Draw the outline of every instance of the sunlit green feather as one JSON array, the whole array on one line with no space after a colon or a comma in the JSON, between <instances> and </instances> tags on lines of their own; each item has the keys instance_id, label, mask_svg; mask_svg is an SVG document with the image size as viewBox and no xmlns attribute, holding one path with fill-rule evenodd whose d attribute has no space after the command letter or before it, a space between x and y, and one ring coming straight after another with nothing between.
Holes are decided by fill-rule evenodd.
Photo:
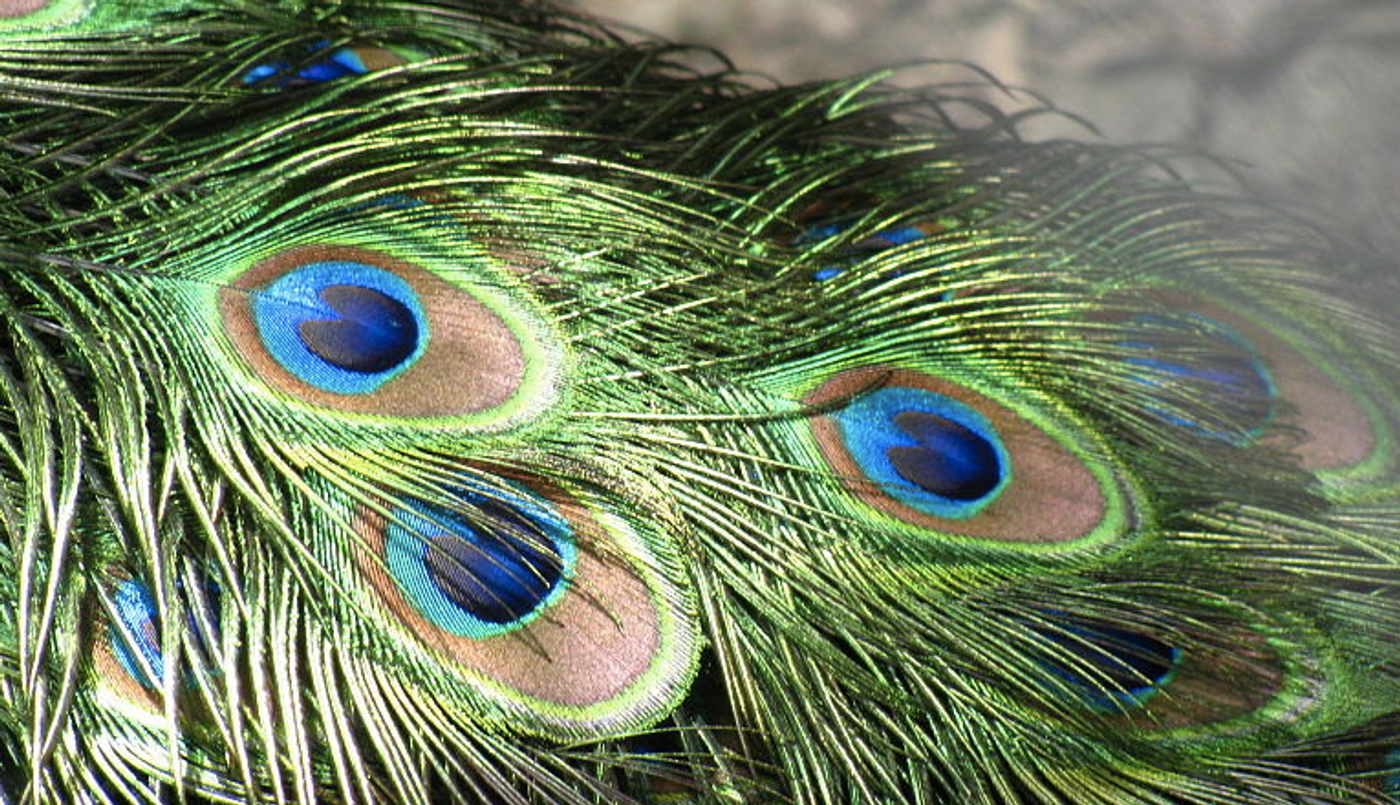
<instances>
[{"instance_id":1,"label":"sunlit green feather","mask_svg":"<svg viewBox=\"0 0 1400 805\"><path fill-rule=\"evenodd\" d=\"M1300 221L1180 181L1162 156L1101 145L1023 142L1014 119L949 87L897 91L877 76L788 87L752 87L735 74L686 67L688 52L667 44L625 44L594 24L530 2L95 3L0 6L0 594L12 617L0 620L0 801L36 803L652 803L1253 805L1394 803L1400 790L1397 409L1393 282Z\"/></svg>"}]
</instances>

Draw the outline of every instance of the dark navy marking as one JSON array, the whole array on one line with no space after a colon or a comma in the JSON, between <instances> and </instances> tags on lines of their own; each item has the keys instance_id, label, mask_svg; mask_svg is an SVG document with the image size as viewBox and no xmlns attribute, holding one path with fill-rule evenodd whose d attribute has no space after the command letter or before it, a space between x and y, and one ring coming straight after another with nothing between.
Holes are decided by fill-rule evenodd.
<instances>
[{"instance_id":1,"label":"dark navy marking","mask_svg":"<svg viewBox=\"0 0 1400 805\"><path fill-rule=\"evenodd\" d=\"M859 396L832 416L839 422L845 447L861 470L895 500L918 510L938 517L962 519L974 516L1004 490L1011 477L1011 458L990 421L968 405L932 391L906 387L887 387Z\"/></svg>"},{"instance_id":2,"label":"dark navy marking","mask_svg":"<svg viewBox=\"0 0 1400 805\"><path fill-rule=\"evenodd\" d=\"M1387 753L1383 761L1383 765L1386 775L1383 782L1383 789L1386 794L1395 797L1400 797L1400 747Z\"/></svg>"},{"instance_id":3,"label":"dark navy marking","mask_svg":"<svg viewBox=\"0 0 1400 805\"><path fill-rule=\"evenodd\" d=\"M502 500L466 490L457 490L458 497L471 516L415 499L398 508L386 532L386 562L393 577L412 605L436 626L458 636L480 638L510 631L531 621L563 592L577 555L570 528L561 517L540 500L522 497Z\"/></svg>"},{"instance_id":4,"label":"dark navy marking","mask_svg":"<svg viewBox=\"0 0 1400 805\"><path fill-rule=\"evenodd\" d=\"M418 344L418 327L410 309L394 298L375 289L352 285L330 285L320 291L320 298L340 317L332 319L302 321L298 326L299 336L310 351L330 364L347 371L366 374L377 374L396 368L412 355Z\"/></svg>"},{"instance_id":5,"label":"dark navy marking","mask_svg":"<svg viewBox=\"0 0 1400 805\"><path fill-rule=\"evenodd\" d=\"M281 366L301 380L324 391L343 394L371 393L412 365L426 348L429 334L427 318L412 287L405 280L381 268L353 261L329 261L304 264L276 279L253 296L253 313L262 343Z\"/></svg>"},{"instance_id":6,"label":"dark navy marking","mask_svg":"<svg viewBox=\"0 0 1400 805\"><path fill-rule=\"evenodd\" d=\"M919 447L893 447L886 449L887 456L901 477L928 491L953 500L968 501L979 499L990 493L1001 481L1000 465L994 448L990 442L971 429L949 418L920 411L905 411L894 416L894 423L918 443Z\"/></svg>"},{"instance_id":7,"label":"dark navy marking","mask_svg":"<svg viewBox=\"0 0 1400 805\"><path fill-rule=\"evenodd\" d=\"M854 244L850 247L851 256L842 258L837 262L819 269L812 274L817 281L826 281L841 275L853 265L865 258L862 255L917 241L927 236L923 230L915 226L902 226L878 232L869 238ZM835 236L850 228L853 222L844 222L814 226L805 231L795 240L798 244L814 242ZM898 276L899 272L893 272L890 276Z\"/></svg>"},{"instance_id":8,"label":"dark navy marking","mask_svg":"<svg viewBox=\"0 0 1400 805\"><path fill-rule=\"evenodd\" d=\"M1160 354L1125 359L1128 364L1146 367L1158 372L1204 381L1212 385L1217 393L1214 401L1228 422L1200 421L1186 418L1178 413L1157 409L1152 410L1160 419L1211 438L1236 444L1246 444L1258 436L1275 415L1278 393L1271 375L1255 349L1243 335L1227 325L1197 314L1185 314L1197 325L1205 329L1213 339L1240 353L1205 356L1178 355L1171 353L1171 345L1147 339L1121 342L1123 346ZM1138 316L1132 322L1157 326L1179 326L1179 322L1156 316ZM1139 381L1147 385L1157 385L1150 377L1138 377Z\"/></svg>"},{"instance_id":9,"label":"dark navy marking","mask_svg":"<svg viewBox=\"0 0 1400 805\"><path fill-rule=\"evenodd\" d=\"M1184 652L1148 635L1099 623L1089 625L1061 624L1059 632L1043 629L1037 630L1069 655L1047 660L1045 664L1050 672L1070 685L1085 704L1100 712L1124 712L1142 706L1170 682L1178 668Z\"/></svg>"}]
</instances>

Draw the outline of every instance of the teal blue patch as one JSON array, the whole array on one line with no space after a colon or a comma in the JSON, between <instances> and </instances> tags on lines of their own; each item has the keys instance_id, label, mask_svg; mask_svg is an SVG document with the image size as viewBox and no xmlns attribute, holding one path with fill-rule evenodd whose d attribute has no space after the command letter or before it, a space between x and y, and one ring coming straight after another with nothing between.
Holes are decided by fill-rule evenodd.
<instances>
[{"instance_id":1,"label":"teal blue patch","mask_svg":"<svg viewBox=\"0 0 1400 805\"><path fill-rule=\"evenodd\" d=\"M369 71L353 49L341 47L321 58L297 69L289 61L279 60L259 65L247 71L241 78L242 83L250 85L266 83L281 88L300 83L323 83L344 77L364 74ZM329 47L329 42L320 40L309 48L309 52L317 52Z\"/></svg>"},{"instance_id":2,"label":"teal blue patch","mask_svg":"<svg viewBox=\"0 0 1400 805\"><path fill-rule=\"evenodd\" d=\"M159 640L156 604L147 587L139 581L126 580L117 585L113 595L113 600L117 616L129 637L117 629L110 629L109 641L112 652L120 665L133 680L148 690L157 690L158 682L151 679L142 666L142 659L157 679L163 677L165 664Z\"/></svg>"},{"instance_id":3,"label":"teal blue patch","mask_svg":"<svg viewBox=\"0 0 1400 805\"><path fill-rule=\"evenodd\" d=\"M262 344L283 368L308 384L325 391L349 395L371 393L413 365L424 352L429 341L429 324L417 294L408 282L384 269L351 260L309 263L288 272L254 294L252 303L254 318Z\"/></svg>"},{"instance_id":4,"label":"teal blue patch","mask_svg":"<svg viewBox=\"0 0 1400 805\"><path fill-rule=\"evenodd\" d=\"M411 498L398 505L386 533L385 558L390 574L411 605L435 626L460 637L479 639L510 632L533 621L565 592L578 557L570 525L550 505L528 493L504 496L493 490L489 495L469 489L453 489L461 511Z\"/></svg>"},{"instance_id":5,"label":"teal blue patch","mask_svg":"<svg viewBox=\"0 0 1400 805\"><path fill-rule=\"evenodd\" d=\"M991 422L979 412L958 400L927 390L907 387L889 387L862 395L832 415L839 425L846 448L864 474L895 500L922 512L942 518L965 519L976 515L1002 493L1011 479L1011 457ZM907 472L908 462L897 461L901 455L910 455L917 451L924 454L925 464L945 460L963 465L949 470L935 467L935 472L950 472L959 478L949 485L973 489L973 494L940 494L921 484ZM963 437L941 443L930 443L901 423L911 414L931 416L961 428ZM969 485L964 479L971 477L978 482ZM968 446L979 450L968 456Z\"/></svg>"},{"instance_id":6,"label":"teal blue patch","mask_svg":"<svg viewBox=\"0 0 1400 805\"><path fill-rule=\"evenodd\" d=\"M1388 795L1400 798L1400 748L1389 751L1382 762L1387 775L1383 778L1383 790Z\"/></svg>"},{"instance_id":7,"label":"teal blue patch","mask_svg":"<svg viewBox=\"0 0 1400 805\"><path fill-rule=\"evenodd\" d=\"M1172 350L1171 341L1149 337L1121 342L1122 346L1143 350L1144 356L1125 359L1128 364L1148 368L1156 372L1197 381L1211 391L1209 401L1226 420L1208 418L1190 419L1180 414L1160 408L1148 409L1160 419L1209 438L1243 446L1257 439L1275 416L1279 394L1272 376L1255 348L1244 335L1228 325L1198 314L1186 313L1182 322L1158 316L1138 316L1131 322L1160 328L1202 331L1226 348L1220 355L1199 355L1187 349ZM1160 382L1149 376L1138 376L1135 380L1147 386L1161 386Z\"/></svg>"}]
</instances>

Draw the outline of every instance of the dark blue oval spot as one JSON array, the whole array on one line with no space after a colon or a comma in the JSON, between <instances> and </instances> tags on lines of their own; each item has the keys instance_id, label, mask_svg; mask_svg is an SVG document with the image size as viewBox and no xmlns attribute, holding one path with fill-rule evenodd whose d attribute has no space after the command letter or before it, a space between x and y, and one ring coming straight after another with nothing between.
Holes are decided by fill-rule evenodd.
<instances>
[{"instance_id":1,"label":"dark blue oval spot","mask_svg":"<svg viewBox=\"0 0 1400 805\"><path fill-rule=\"evenodd\" d=\"M340 318L301 321L297 332L308 349L327 363L350 372L365 373L382 373L398 367L412 356L418 346L418 326L409 307L379 290L355 285L331 285L320 290L320 297Z\"/></svg>"},{"instance_id":2,"label":"dark blue oval spot","mask_svg":"<svg viewBox=\"0 0 1400 805\"><path fill-rule=\"evenodd\" d=\"M140 685L149 690L155 690L164 674L164 660L161 648L156 604L145 584L135 580L124 580L116 586L113 596L114 609L123 629L112 628L109 632L109 641L113 654L127 674ZM155 678L150 676L142 665L142 660Z\"/></svg>"},{"instance_id":3,"label":"dark blue oval spot","mask_svg":"<svg viewBox=\"0 0 1400 805\"><path fill-rule=\"evenodd\" d=\"M474 525L446 510L433 511L435 518L451 524L451 531L431 537L425 553L428 575L442 593L455 605L480 620L495 624L516 621L538 608L560 581L563 570L562 556L557 545L535 525L518 514L493 502L479 503L483 521Z\"/></svg>"},{"instance_id":4,"label":"dark blue oval spot","mask_svg":"<svg viewBox=\"0 0 1400 805\"><path fill-rule=\"evenodd\" d=\"M455 635L478 638L502 633L528 623L562 593L577 554L567 522L544 502L532 496L505 498L458 489L455 493L462 506L461 511L415 499L400 507L386 533L386 562L394 579L414 607L435 625Z\"/></svg>"},{"instance_id":5,"label":"dark blue oval spot","mask_svg":"<svg viewBox=\"0 0 1400 805\"><path fill-rule=\"evenodd\" d=\"M914 447L895 446L886 450L887 456L899 474L908 481L930 492L953 500L966 501L975 500L989 494L1001 480L1000 462L991 443L968 427L947 417L921 411L906 411L895 415L893 422L919 444Z\"/></svg>"},{"instance_id":6,"label":"dark blue oval spot","mask_svg":"<svg viewBox=\"0 0 1400 805\"><path fill-rule=\"evenodd\" d=\"M1085 704L1103 712L1119 712L1141 706L1171 680L1182 658L1182 651L1148 634L1107 624L1081 623L1060 624L1059 630L1037 629L1058 647L1058 655L1044 662L1051 672L1070 685Z\"/></svg>"},{"instance_id":7,"label":"dark blue oval spot","mask_svg":"<svg viewBox=\"0 0 1400 805\"><path fill-rule=\"evenodd\" d=\"M1179 321L1157 316L1138 316L1130 321L1155 331L1121 344L1131 348L1143 350L1147 355L1127 358L1129 364L1149 368L1156 372L1192 380L1209 389L1208 399L1197 419L1188 418L1179 412L1163 410L1153 411L1163 420L1215 439L1237 443L1246 443L1256 437L1272 420L1277 409L1278 392L1270 373L1253 345L1238 331L1218 321L1196 314L1187 314ZM1171 330L1191 333L1197 339L1203 334L1216 345L1214 349L1202 350L1200 342L1174 339ZM1156 381L1144 375L1138 379L1146 385L1154 385Z\"/></svg>"},{"instance_id":8,"label":"dark blue oval spot","mask_svg":"<svg viewBox=\"0 0 1400 805\"><path fill-rule=\"evenodd\" d=\"M948 396L919 388L891 386L863 394L832 415L841 428L842 442L857 466L889 496L909 507L939 517L961 519L976 515L1005 489L1011 477L1011 458L990 420L971 407Z\"/></svg>"},{"instance_id":9,"label":"dark blue oval spot","mask_svg":"<svg viewBox=\"0 0 1400 805\"><path fill-rule=\"evenodd\" d=\"M427 319L414 288L405 280L383 268L354 261L339 260L302 264L276 278L252 296L254 319L261 342L276 362L301 381L325 391L341 394L369 394L413 365L426 349L430 334Z\"/></svg>"}]
</instances>

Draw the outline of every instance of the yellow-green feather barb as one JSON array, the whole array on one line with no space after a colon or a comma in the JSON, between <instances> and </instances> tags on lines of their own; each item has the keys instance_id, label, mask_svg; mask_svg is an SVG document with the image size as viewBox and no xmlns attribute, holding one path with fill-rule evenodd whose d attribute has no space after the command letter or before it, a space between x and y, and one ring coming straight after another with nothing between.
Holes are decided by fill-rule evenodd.
<instances>
[{"instance_id":1,"label":"yellow-green feather barb","mask_svg":"<svg viewBox=\"0 0 1400 805\"><path fill-rule=\"evenodd\" d=\"M694 67L674 44L626 44L595 24L530 1L321 2L9 0L0 12L0 804L253 803L429 805L1381 805L1400 801L1400 422L1398 285L1305 224L1183 183L1160 156L1101 145L1021 140L1014 120L948 86L898 91L873 77L768 88Z\"/></svg>"}]
</instances>

